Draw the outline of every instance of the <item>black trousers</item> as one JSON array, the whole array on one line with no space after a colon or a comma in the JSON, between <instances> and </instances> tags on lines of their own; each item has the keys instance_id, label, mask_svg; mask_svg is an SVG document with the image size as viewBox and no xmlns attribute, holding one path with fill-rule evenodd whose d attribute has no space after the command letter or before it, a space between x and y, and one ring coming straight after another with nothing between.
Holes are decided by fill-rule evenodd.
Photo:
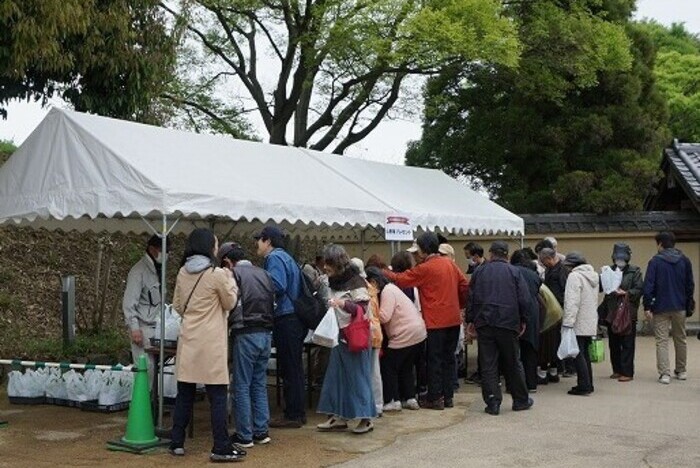
<instances>
[{"instance_id":1,"label":"black trousers","mask_svg":"<svg viewBox=\"0 0 700 468\"><path fill-rule=\"evenodd\" d=\"M213 450L221 452L227 450L230 445L226 419L227 411L227 385L205 385L206 391L210 402L211 424L214 443ZM178 393L176 398L171 437L171 447L184 447L186 429L192 413L196 389L196 384L178 381L177 385Z\"/></svg>"},{"instance_id":2,"label":"black trousers","mask_svg":"<svg viewBox=\"0 0 700 468\"><path fill-rule=\"evenodd\" d=\"M628 335L619 335L612 332L609 326L609 342L610 356L613 372L628 377L634 377L634 362L636 335L636 328L633 323L632 332Z\"/></svg>"},{"instance_id":3,"label":"black trousers","mask_svg":"<svg viewBox=\"0 0 700 468\"><path fill-rule=\"evenodd\" d=\"M428 380L427 371L426 340L417 345L417 351L414 358L414 364L416 376L417 389L419 393L427 391Z\"/></svg>"},{"instance_id":4,"label":"black trousers","mask_svg":"<svg viewBox=\"0 0 700 468\"><path fill-rule=\"evenodd\" d=\"M593 338L589 336L576 336L577 342L580 351L575 360L575 364L577 375L577 386L580 390L589 391L593 391L594 389L592 377L592 370L589 351L589 348Z\"/></svg>"},{"instance_id":5,"label":"black trousers","mask_svg":"<svg viewBox=\"0 0 700 468\"><path fill-rule=\"evenodd\" d=\"M538 357L537 352L530 342L524 340L520 340L520 358L523 367L525 380L528 390L533 390L537 388L538 377L537 373L538 361Z\"/></svg>"},{"instance_id":6,"label":"black trousers","mask_svg":"<svg viewBox=\"0 0 700 468\"><path fill-rule=\"evenodd\" d=\"M386 348L380 361L383 390L384 403L388 403L392 401L404 401L416 397L414 365L416 357L424 343L422 342L415 345L399 349Z\"/></svg>"},{"instance_id":7,"label":"black trousers","mask_svg":"<svg viewBox=\"0 0 700 468\"><path fill-rule=\"evenodd\" d=\"M302 421L306 419L304 402L305 394L305 386L303 362L303 343L307 333L307 329L298 318L296 314L292 313L275 319L273 327L273 337L277 353L277 357L283 381L283 395L285 402L284 415L285 419Z\"/></svg>"},{"instance_id":8,"label":"black trousers","mask_svg":"<svg viewBox=\"0 0 700 468\"><path fill-rule=\"evenodd\" d=\"M500 385L499 361L501 366L500 371L504 374L507 387L510 391L514 402L521 403L527 402L529 397L527 387L518 362L519 356L519 346L517 332L510 330L487 326L478 328L478 357L481 369L481 384L483 400L488 404L495 401L499 404L503 401Z\"/></svg>"},{"instance_id":9,"label":"black trousers","mask_svg":"<svg viewBox=\"0 0 700 468\"><path fill-rule=\"evenodd\" d=\"M428 393L427 397L429 401L433 401L441 397L448 398L453 398L454 390L453 384L455 369L455 352L459 335L459 326L440 329L432 329L427 331L426 350L427 363Z\"/></svg>"}]
</instances>

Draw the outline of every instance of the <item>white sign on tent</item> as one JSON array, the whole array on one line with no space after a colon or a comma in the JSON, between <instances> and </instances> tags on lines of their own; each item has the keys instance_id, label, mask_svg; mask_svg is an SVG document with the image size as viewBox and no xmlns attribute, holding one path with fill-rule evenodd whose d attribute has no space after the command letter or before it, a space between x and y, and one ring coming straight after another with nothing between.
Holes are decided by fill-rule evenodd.
<instances>
[{"instance_id":1,"label":"white sign on tent","mask_svg":"<svg viewBox=\"0 0 700 468\"><path fill-rule=\"evenodd\" d=\"M393 214L386 217L385 228L385 239L388 241L413 241L413 229L409 217L403 215Z\"/></svg>"}]
</instances>

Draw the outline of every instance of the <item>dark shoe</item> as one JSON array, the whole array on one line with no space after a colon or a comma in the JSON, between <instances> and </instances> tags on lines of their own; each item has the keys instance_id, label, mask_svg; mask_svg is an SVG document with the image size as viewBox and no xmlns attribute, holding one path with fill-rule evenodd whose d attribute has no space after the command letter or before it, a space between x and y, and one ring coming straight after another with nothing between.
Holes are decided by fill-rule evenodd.
<instances>
[{"instance_id":1,"label":"dark shoe","mask_svg":"<svg viewBox=\"0 0 700 468\"><path fill-rule=\"evenodd\" d=\"M581 389L577 387L573 387L567 392L569 395L582 396L587 396L591 394L593 390L589 390Z\"/></svg>"},{"instance_id":2,"label":"dark shoe","mask_svg":"<svg viewBox=\"0 0 700 468\"><path fill-rule=\"evenodd\" d=\"M529 390L528 388L528 393L532 394L537 393L537 388L530 388Z\"/></svg>"},{"instance_id":3,"label":"dark shoe","mask_svg":"<svg viewBox=\"0 0 700 468\"><path fill-rule=\"evenodd\" d=\"M444 408L452 408L454 407L454 403L453 398L444 398Z\"/></svg>"},{"instance_id":4,"label":"dark shoe","mask_svg":"<svg viewBox=\"0 0 700 468\"><path fill-rule=\"evenodd\" d=\"M562 375L565 378L569 378L574 377L576 376L576 372L569 370L565 370Z\"/></svg>"},{"instance_id":5,"label":"dark shoe","mask_svg":"<svg viewBox=\"0 0 700 468\"><path fill-rule=\"evenodd\" d=\"M621 375L620 375L618 379L617 378L618 382L629 382L633 380L635 379L632 377Z\"/></svg>"},{"instance_id":6,"label":"dark shoe","mask_svg":"<svg viewBox=\"0 0 700 468\"><path fill-rule=\"evenodd\" d=\"M269 427L274 428L289 428L291 429L296 428L300 428L306 423L302 420L295 420L289 419L282 417L283 418L278 418L270 421Z\"/></svg>"},{"instance_id":7,"label":"dark shoe","mask_svg":"<svg viewBox=\"0 0 700 468\"><path fill-rule=\"evenodd\" d=\"M210 461L215 462L236 462L245 460L246 453L245 451L238 449L232 446L224 450L212 450L210 457Z\"/></svg>"},{"instance_id":8,"label":"dark shoe","mask_svg":"<svg viewBox=\"0 0 700 468\"><path fill-rule=\"evenodd\" d=\"M619 379L621 376L622 375L616 372L613 372L613 374L611 374L609 378L612 379Z\"/></svg>"},{"instance_id":9,"label":"dark shoe","mask_svg":"<svg viewBox=\"0 0 700 468\"><path fill-rule=\"evenodd\" d=\"M499 415L500 411L500 404L497 402L490 402L485 408L485 413L495 416Z\"/></svg>"},{"instance_id":10,"label":"dark shoe","mask_svg":"<svg viewBox=\"0 0 700 468\"><path fill-rule=\"evenodd\" d=\"M537 382L538 386L541 385L546 385L550 382L549 381L548 377L540 377L538 376Z\"/></svg>"},{"instance_id":11,"label":"dark shoe","mask_svg":"<svg viewBox=\"0 0 700 468\"><path fill-rule=\"evenodd\" d=\"M558 383L560 382L560 378L559 375L555 375L550 374L549 373L547 378L549 383ZM563 376L566 377L566 375Z\"/></svg>"},{"instance_id":12,"label":"dark shoe","mask_svg":"<svg viewBox=\"0 0 700 468\"><path fill-rule=\"evenodd\" d=\"M233 444L243 448L250 448L254 446L253 440L246 440L240 437L239 434L235 433L230 437L230 442Z\"/></svg>"},{"instance_id":13,"label":"dark shoe","mask_svg":"<svg viewBox=\"0 0 700 468\"><path fill-rule=\"evenodd\" d=\"M445 406L445 402L443 397L439 397L438 399L430 401L427 398L419 400L419 404L421 408L439 410L444 410Z\"/></svg>"},{"instance_id":14,"label":"dark shoe","mask_svg":"<svg viewBox=\"0 0 700 468\"><path fill-rule=\"evenodd\" d=\"M258 434L254 434L253 437L253 442L258 445L263 445L267 444L271 442L271 438L270 438L268 433L266 432L267 433Z\"/></svg>"},{"instance_id":15,"label":"dark shoe","mask_svg":"<svg viewBox=\"0 0 700 468\"><path fill-rule=\"evenodd\" d=\"M526 402L513 403L512 410L515 411L522 411L530 409L533 406L534 402L532 398L528 398Z\"/></svg>"},{"instance_id":16,"label":"dark shoe","mask_svg":"<svg viewBox=\"0 0 700 468\"><path fill-rule=\"evenodd\" d=\"M481 383L481 378L478 372L474 372L474 373L469 376L470 377L465 378L465 383L470 384L476 385L480 385Z\"/></svg>"}]
</instances>

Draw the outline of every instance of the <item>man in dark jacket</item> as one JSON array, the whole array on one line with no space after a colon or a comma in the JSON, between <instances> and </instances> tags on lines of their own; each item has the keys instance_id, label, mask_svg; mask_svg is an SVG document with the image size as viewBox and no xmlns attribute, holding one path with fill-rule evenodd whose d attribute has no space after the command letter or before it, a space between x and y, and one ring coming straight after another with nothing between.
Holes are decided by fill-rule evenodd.
<instances>
[{"instance_id":1,"label":"man in dark jacket","mask_svg":"<svg viewBox=\"0 0 700 468\"><path fill-rule=\"evenodd\" d=\"M518 269L508 263L508 244L501 241L495 241L490 248L490 261L478 268L472 277L467 312L467 320L470 332L478 334L478 354L482 377L482 395L486 405L485 411L493 416L499 414L502 397L499 381L499 361L513 400L513 411L529 409L534 402L529 397L525 381L518 364L518 337L524 331L528 318L530 303L527 286Z\"/></svg>"},{"instance_id":2,"label":"man in dark jacket","mask_svg":"<svg viewBox=\"0 0 700 468\"><path fill-rule=\"evenodd\" d=\"M610 323L607 321L609 339L610 357L613 373L609 378L616 379L620 382L628 382L633 380L637 314L641 298L643 285L643 278L641 270L638 266L630 264L631 256L631 249L626 243L616 243L613 248L612 257L614 264L609 267L614 270L618 269L622 271L622 280L618 289L606 295L600 307L603 319L614 317L621 302L625 299L629 301L632 327L628 334L622 335L614 332Z\"/></svg>"},{"instance_id":3,"label":"man in dark jacket","mask_svg":"<svg viewBox=\"0 0 700 468\"><path fill-rule=\"evenodd\" d=\"M653 324L656 341L657 369L660 375L659 382L667 385L671 382L668 349L669 325L675 348L675 376L680 380L687 380L686 365L687 351L685 321L694 311L694 284L691 261L675 247L675 236L669 232L661 232L655 236L658 252L649 262L644 283L643 300L646 316Z\"/></svg>"},{"instance_id":4,"label":"man in dark jacket","mask_svg":"<svg viewBox=\"0 0 700 468\"><path fill-rule=\"evenodd\" d=\"M244 447L252 447L254 442L262 444L270 442L268 433L269 417L269 409L266 380L267 366L270 354L274 304L274 286L268 273L245 259L245 251L237 244L229 242L222 245L218 253L221 267L231 269L240 291L239 302L231 313L229 321L232 338L233 386L236 433L232 437L232 442Z\"/></svg>"},{"instance_id":5,"label":"man in dark jacket","mask_svg":"<svg viewBox=\"0 0 700 468\"><path fill-rule=\"evenodd\" d=\"M538 371L538 384L559 383L558 367L561 363L557 357L557 352L561 339L561 327L555 326L541 335L540 349L539 354L540 368ZM552 248L545 247L539 250L539 257L540 261L545 268L544 284L550 289L563 309L564 304L564 293L568 276L568 272L556 251ZM568 365L568 370L565 376L573 375L573 361Z\"/></svg>"}]
</instances>

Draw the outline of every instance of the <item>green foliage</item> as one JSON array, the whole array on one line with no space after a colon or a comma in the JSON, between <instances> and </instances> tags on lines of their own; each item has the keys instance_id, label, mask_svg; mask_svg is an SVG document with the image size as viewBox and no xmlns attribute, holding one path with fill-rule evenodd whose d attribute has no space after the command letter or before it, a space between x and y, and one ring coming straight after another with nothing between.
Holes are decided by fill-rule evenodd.
<instances>
[{"instance_id":1,"label":"green foliage","mask_svg":"<svg viewBox=\"0 0 700 468\"><path fill-rule=\"evenodd\" d=\"M155 101L172 70L174 48L167 31L163 15L156 0L5 0L0 3L0 106L13 99L45 100L57 92L77 109L115 117L156 123L162 120ZM0 115L6 117L6 111L0 107Z\"/></svg>"},{"instance_id":2,"label":"green foliage","mask_svg":"<svg viewBox=\"0 0 700 468\"><path fill-rule=\"evenodd\" d=\"M633 2L625 0L556 2L552 1L514 3L509 12L518 21L523 49L520 66L516 69L469 64L453 67L428 82L422 139L410 145L406 158L408 164L440 168L456 176L465 176L474 187L484 189L505 206L517 212L586 211L599 212L621 211L639 208L648 185L657 175L657 153L668 137L666 122L668 117L664 100L655 87L652 72L654 49L648 37L628 24L628 19Z\"/></svg>"},{"instance_id":3,"label":"green foliage","mask_svg":"<svg viewBox=\"0 0 700 468\"><path fill-rule=\"evenodd\" d=\"M4 164L14 152L17 148L12 141L0 140L0 165Z\"/></svg>"},{"instance_id":4,"label":"green foliage","mask_svg":"<svg viewBox=\"0 0 700 468\"><path fill-rule=\"evenodd\" d=\"M57 338L28 339L23 346L22 356L14 356L35 360L69 361L74 362L79 359L85 359L92 355L102 355L107 357L112 364L116 364L130 347L129 341L125 330L110 330L95 334L80 334L76 336L76 340L68 346L64 347L61 339Z\"/></svg>"},{"instance_id":5,"label":"green foliage","mask_svg":"<svg viewBox=\"0 0 700 468\"><path fill-rule=\"evenodd\" d=\"M261 119L272 143L309 147L321 150L331 147L339 153L367 136L401 101L411 77L435 74L448 65L456 62L477 61L484 64L516 65L519 52L514 21L503 16L501 2L497 0L310 0L306 2L279 0L195 0L181 2L177 8L164 5L182 32L179 64L189 71L186 77L181 76L167 95L175 104L186 110L186 120L194 125L238 135L242 127L230 117L241 112L242 102L250 103ZM266 77L261 74L263 60L265 70L275 70Z\"/></svg>"},{"instance_id":6,"label":"green foliage","mask_svg":"<svg viewBox=\"0 0 700 468\"><path fill-rule=\"evenodd\" d=\"M668 28L657 23L649 22L640 24L639 28L649 34L658 50L654 72L659 88L667 99L670 112L670 120L669 124L673 137L683 141L689 141L696 142L700 141L700 78L700 38L695 34L688 32L682 24L674 24Z\"/></svg>"}]
</instances>

